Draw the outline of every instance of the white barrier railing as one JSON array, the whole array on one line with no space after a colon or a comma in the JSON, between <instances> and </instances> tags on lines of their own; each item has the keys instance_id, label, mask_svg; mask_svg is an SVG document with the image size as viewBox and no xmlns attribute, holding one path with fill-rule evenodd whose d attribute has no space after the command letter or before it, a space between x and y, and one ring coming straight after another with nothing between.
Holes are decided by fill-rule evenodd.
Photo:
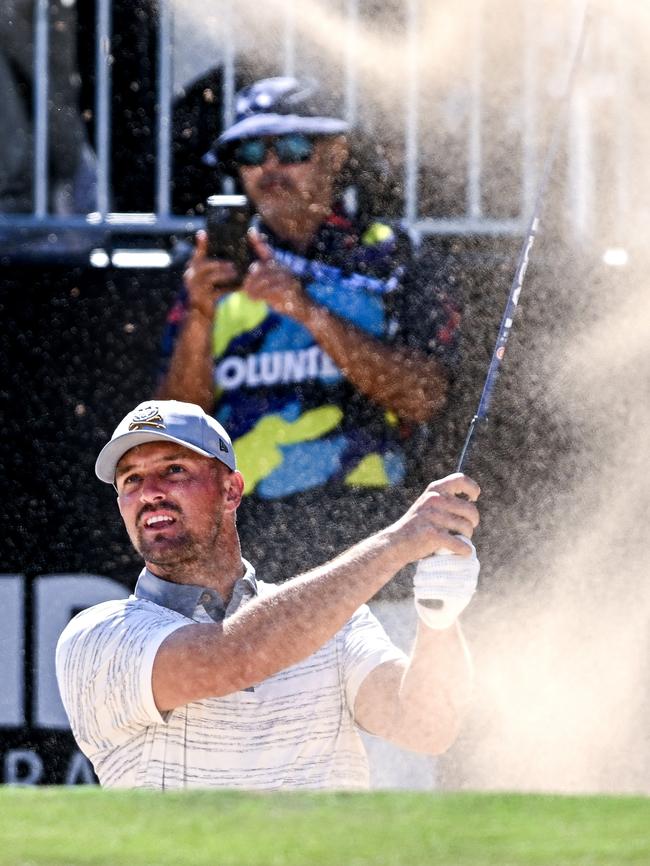
<instances>
[{"instance_id":1,"label":"white barrier railing","mask_svg":"<svg viewBox=\"0 0 650 866\"><path fill-rule=\"evenodd\" d=\"M464 203L458 212L444 216L423 212L420 198L422 163L422 66L421 21L428 7L424 0L403 0L406 57L403 87L403 150L399 160L403 181L403 221L416 239L428 234L492 235L521 233L532 205L543 147L540 124L542 75L539 45L540 12L545 0L512 0L520 6L519 67L513 74L519 81L519 91L508 108L519 133L519 159L510 176L519 187L517 212L506 216L491 213L485 209L485 180L491 169L485 150L486 101L485 80L486 22L491 11L490 0L474 0L465 50L467 86L464 107ZM183 47L174 44L174 0L160 0L157 4L157 60L154 212L124 214L113 212L111 171L112 139L113 0L96 0L95 47L95 101L96 207L93 213L61 216L48 209L51 193L47 153L51 138L48 126L48 55L51 43L48 20L49 0L34 0L33 153L33 210L29 213L0 214L0 228L58 228L119 231L125 233L150 234L189 231L201 225L203 219L174 215L171 204L172 158L171 140L174 93L174 58ZM594 55L587 67L585 81L576 96L567 131L568 193L576 229L588 233L596 180L589 75L603 76L603 69L594 69ZM365 25L361 0L341 0L346 32L341 34L343 62L343 114L354 125L364 125L364 113L360 103L360 60L357 48ZM608 72L619 95L619 120L613 140L615 200L621 212L629 205L628 128L624 101L627 70L622 61ZM232 121L238 52L233 21L239 5L227 0L221 3L223 41L220 50L223 71L222 114L224 125ZM297 52L296 4L288 1L284 6L283 35L277 73L300 73ZM563 33L557 38L566 44L566 56L571 54L571 36L579 27L580 0L567 3Z\"/></svg>"}]
</instances>

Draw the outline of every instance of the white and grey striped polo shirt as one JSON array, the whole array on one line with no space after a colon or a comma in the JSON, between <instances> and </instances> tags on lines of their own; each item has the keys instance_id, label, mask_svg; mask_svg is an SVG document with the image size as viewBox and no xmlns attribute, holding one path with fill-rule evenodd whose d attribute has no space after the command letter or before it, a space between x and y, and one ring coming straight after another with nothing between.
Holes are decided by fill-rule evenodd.
<instances>
[{"instance_id":1,"label":"white and grey striped polo shirt","mask_svg":"<svg viewBox=\"0 0 650 866\"><path fill-rule=\"evenodd\" d=\"M277 588L256 579L252 567L246 562L247 573L236 585L226 610L217 592L200 587L175 584L158 578L145 569L141 574L134 594L126 599L99 604L73 617L59 639L56 656L57 679L76 742L92 762L101 784L107 787L138 787L164 789L215 787L258 789L301 788L367 788L368 770L365 752L351 713L360 683L378 664L405 657L390 641L383 628L365 605L359 608L343 628L317 652L246 691L197 701L161 715L154 703L151 682L152 666L158 649L167 635L191 621L208 622L230 615L255 594L268 595Z\"/></svg>"}]
</instances>

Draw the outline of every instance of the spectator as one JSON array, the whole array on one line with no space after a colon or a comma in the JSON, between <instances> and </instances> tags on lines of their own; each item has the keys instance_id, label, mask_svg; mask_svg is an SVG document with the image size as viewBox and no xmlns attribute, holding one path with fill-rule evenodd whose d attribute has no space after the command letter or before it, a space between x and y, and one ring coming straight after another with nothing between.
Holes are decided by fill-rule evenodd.
<instances>
[{"instance_id":1,"label":"spectator","mask_svg":"<svg viewBox=\"0 0 650 866\"><path fill-rule=\"evenodd\" d=\"M273 580L327 558L400 512L411 493L406 487L421 483L415 471L431 420L444 409L458 321L456 306L441 286L432 285L412 259L407 239L384 223L372 220L362 224L345 210L338 185L348 156L347 124L332 114L313 83L283 77L260 80L237 94L237 121L218 138L209 157L238 178L257 212L249 240L256 259L234 291L234 264L208 258L206 233L199 232L180 295L170 312L164 348L166 363L158 391L159 398L191 400L228 425L248 487L238 520L246 549L266 561Z\"/></svg>"},{"instance_id":2,"label":"spectator","mask_svg":"<svg viewBox=\"0 0 650 866\"><path fill-rule=\"evenodd\" d=\"M120 512L132 543L146 563L132 597L97 605L73 618L58 642L56 660L58 682L75 737L105 786L168 789L193 787L268 788L367 788L367 763L357 727L406 748L432 754L445 750L455 737L470 687L470 666L457 616L473 597L479 565L469 540L478 522L478 485L460 473L431 484L398 521L333 560L278 587L257 578L253 567L242 558L235 517L244 486L227 432L196 405L175 401L141 404L122 420L96 460L97 477L116 487ZM427 556L413 588L420 618L414 648L408 657L395 647L364 604L403 564ZM443 547L458 555L428 557Z\"/></svg>"},{"instance_id":3,"label":"spectator","mask_svg":"<svg viewBox=\"0 0 650 866\"><path fill-rule=\"evenodd\" d=\"M79 111L79 77L76 54L77 19L74 0L49 3L48 109L47 113L49 149L50 209L58 214L85 213L92 211L96 204L96 180L95 157L87 142L85 127ZM30 212L34 205L32 193L34 138L32 121L34 72L34 28L35 0L5 0L0 18L0 82L6 130L0 138L0 212Z\"/></svg>"}]
</instances>

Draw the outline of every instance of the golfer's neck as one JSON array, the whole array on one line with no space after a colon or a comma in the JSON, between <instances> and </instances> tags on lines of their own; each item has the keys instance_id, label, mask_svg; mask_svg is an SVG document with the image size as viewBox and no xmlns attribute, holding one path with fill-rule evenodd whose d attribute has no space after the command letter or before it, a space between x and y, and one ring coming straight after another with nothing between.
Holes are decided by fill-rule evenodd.
<instances>
[{"instance_id":1,"label":"golfer's neck","mask_svg":"<svg viewBox=\"0 0 650 866\"><path fill-rule=\"evenodd\" d=\"M222 548L213 551L212 555L198 559L167 564L163 565L146 561L145 563L149 571L161 578L178 584L200 586L217 590L226 604L230 598L236 581L245 575L245 568L241 556L241 551L238 543L226 551Z\"/></svg>"}]
</instances>

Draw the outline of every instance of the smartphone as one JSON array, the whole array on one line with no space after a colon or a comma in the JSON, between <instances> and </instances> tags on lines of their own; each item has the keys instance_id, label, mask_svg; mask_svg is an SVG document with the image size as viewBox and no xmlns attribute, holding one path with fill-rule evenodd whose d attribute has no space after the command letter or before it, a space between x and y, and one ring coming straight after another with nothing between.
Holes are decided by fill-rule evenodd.
<instances>
[{"instance_id":1,"label":"smartphone","mask_svg":"<svg viewBox=\"0 0 650 866\"><path fill-rule=\"evenodd\" d=\"M249 266L254 259L247 241L247 230L252 213L247 197L243 195L213 195L207 198L206 217L206 228L208 240L208 256L215 258L226 259L234 263L238 273L237 285L242 280Z\"/></svg>"}]
</instances>

